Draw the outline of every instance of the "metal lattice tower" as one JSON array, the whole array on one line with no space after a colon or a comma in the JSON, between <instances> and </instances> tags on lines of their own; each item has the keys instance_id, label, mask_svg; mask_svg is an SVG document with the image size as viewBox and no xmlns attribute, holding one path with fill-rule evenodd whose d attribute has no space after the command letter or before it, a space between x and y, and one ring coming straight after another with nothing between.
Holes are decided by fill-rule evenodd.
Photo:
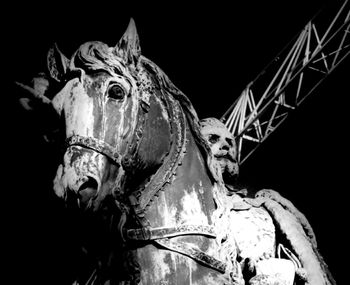
<instances>
[{"instance_id":1,"label":"metal lattice tower","mask_svg":"<svg viewBox=\"0 0 350 285\"><path fill-rule=\"evenodd\" d=\"M244 89L240 96L221 118L225 124L235 137L237 142L239 163L242 164L256 149L287 117L290 112L299 106L315 89L350 53L350 14L349 1L346 0L333 18L329 25L322 29L321 25L325 24L318 15L308 22L301 32L264 70L259 76Z\"/></svg>"}]
</instances>

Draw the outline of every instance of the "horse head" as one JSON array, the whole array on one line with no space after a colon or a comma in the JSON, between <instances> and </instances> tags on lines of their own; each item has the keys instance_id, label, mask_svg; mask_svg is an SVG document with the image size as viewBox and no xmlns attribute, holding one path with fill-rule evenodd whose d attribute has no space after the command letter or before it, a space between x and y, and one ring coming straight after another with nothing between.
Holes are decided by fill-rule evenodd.
<instances>
[{"instance_id":1,"label":"horse head","mask_svg":"<svg viewBox=\"0 0 350 285\"><path fill-rule=\"evenodd\" d=\"M66 147L62 164L58 168L54 188L57 195L66 199L76 199L82 207L97 210L106 197L113 195L121 195L143 182L145 178L154 172L161 163L170 148L172 128L169 121L170 117L168 104L173 104L165 99L163 91L155 79L152 71L155 67L140 54L139 39L132 19L124 35L115 47L109 47L105 44L100 42L88 42L82 45L74 54L71 59L67 59L56 47L50 50L48 56L48 65L51 77L60 82L62 87L51 101L54 108L64 122L65 127ZM132 181L126 178L132 173Z\"/></svg>"}]
</instances>

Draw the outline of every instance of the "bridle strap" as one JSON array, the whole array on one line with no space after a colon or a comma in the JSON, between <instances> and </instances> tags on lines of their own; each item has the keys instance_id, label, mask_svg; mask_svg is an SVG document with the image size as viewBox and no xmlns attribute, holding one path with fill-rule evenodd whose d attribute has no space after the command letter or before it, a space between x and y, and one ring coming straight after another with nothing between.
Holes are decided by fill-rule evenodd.
<instances>
[{"instance_id":1,"label":"bridle strap","mask_svg":"<svg viewBox=\"0 0 350 285\"><path fill-rule=\"evenodd\" d=\"M153 240L178 236L185 235L201 235L210 237L215 238L216 236L213 227L208 225L179 225L181 226L167 227L161 227L155 228L147 227L135 229L127 229L125 234L125 238L129 240Z\"/></svg>"},{"instance_id":2,"label":"bridle strap","mask_svg":"<svg viewBox=\"0 0 350 285\"><path fill-rule=\"evenodd\" d=\"M88 137L77 135L73 135L66 139L66 148L70 147L71 146L82 146L86 148L91 149L108 157L109 158L118 165L122 164L121 163L120 160L120 156L116 149L107 143L105 142L92 137Z\"/></svg>"},{"instance_id":3,"label":"bridle strap","mask_svg":"<svg viewBox=\"0 0 350 285\"><path fill-rule=\"evenodd\" d=\"M179 225L181 226L167 227L161 227L155 228L147 227L135 229L130 229L126 230L125 236L128 240L143 241L153 241L157 244L167 249L189 257L196 261L220 272L221 273L225 273L226 269L225 263L192 246L192 245L178 240L174 241L168 238L179 236L188 235L199 235L216 238L216 235L213 227L208 225Z\"/></svg>"},{"instance_id":4,"label":"bridle strap","mask_svg":"<svg viewBox=\"0 0 350 285\"><path fill-rule=\"evenodd\" d=\"M190 244L179 241L173 241L167 238L163 238L165 239L159 239L155 241L156 243L169 250L182 254L191 258L199 263L203 264L222 273L226 273L226 264L219 260L209 255L195 247Z\"/></svg>"}]
</instances>

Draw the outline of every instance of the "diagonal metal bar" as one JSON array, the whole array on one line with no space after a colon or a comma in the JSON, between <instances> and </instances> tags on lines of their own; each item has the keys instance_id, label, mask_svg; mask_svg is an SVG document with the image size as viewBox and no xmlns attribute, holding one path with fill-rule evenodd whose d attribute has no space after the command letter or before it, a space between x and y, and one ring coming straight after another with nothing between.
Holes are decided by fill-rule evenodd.
<instances>
[{"instance_id":1,"label":"diagonal metal bar","mask_svg":"<svg viewBox=\"0 0 350 285\"><path fill-rule=\"evenodd\" d=\"M302 103L316 88L350 53L350 35L349 31L350 25L350 15L349 0L346 0L331 20L329 25L323 34L318 31L317 16L308 22L295 41L282 51L278 56L279 60L275 60L252 82L246 88L224 114L221 119L236 138L238 143L239 162L243 163L268 136L287 118L288 114ZM261 86L265 87L255 88L256 85ZM277 64L282 61L279 67ZM250 141L249 148L247 141Z\"/></svg>"}]
</instances>

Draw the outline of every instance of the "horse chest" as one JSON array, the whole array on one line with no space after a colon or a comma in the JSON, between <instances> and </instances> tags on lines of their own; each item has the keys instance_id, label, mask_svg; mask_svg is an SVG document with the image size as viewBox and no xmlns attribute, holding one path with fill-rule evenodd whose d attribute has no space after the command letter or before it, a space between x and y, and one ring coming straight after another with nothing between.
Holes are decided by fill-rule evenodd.
<instances>
[{"instance_id":1,"label":"horse chest","mask_svg":"<svg viewBox=\"0 0 350 285\"><path fill-rule=\"evenodd\" d=\"M271 216L262 208L257 208L253 207L249 209L241 211L230 211L230 235L237 245L237 253L240 258L256 261L262 258L273 257L275 253L276 240L275 235L275 229Z\"/></svg>"}]
</instances>

